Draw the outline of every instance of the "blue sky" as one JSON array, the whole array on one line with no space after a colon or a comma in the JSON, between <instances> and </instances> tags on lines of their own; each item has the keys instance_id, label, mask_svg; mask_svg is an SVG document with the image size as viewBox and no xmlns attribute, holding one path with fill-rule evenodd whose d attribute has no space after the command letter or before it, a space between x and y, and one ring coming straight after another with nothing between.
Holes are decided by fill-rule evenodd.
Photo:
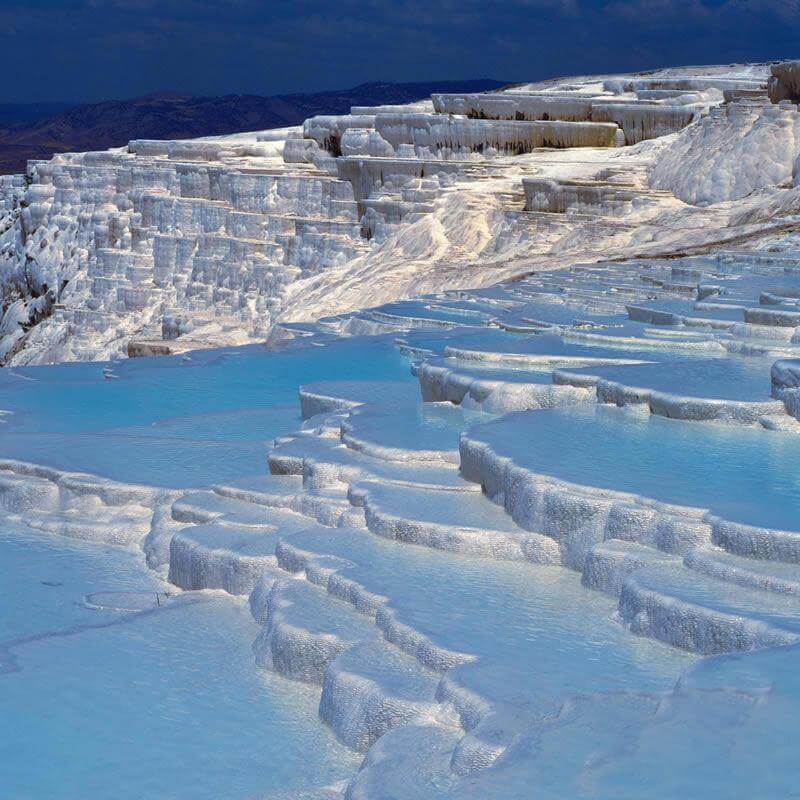
<instances>
[{"instance_id":1,"label":"blue sky","mask_svg":"<svg viewBox=\"0 0 800 800\"><path fill-rule=\"evenodd\" d=\"M402 81L490 77L513 81L576 73L638 69L687 63L724 63L800 56L800 0L456 0L401 0L391 3L374 0L273 0L0 0L4 13L0 68L4 77L0 102L87 101L128 97L163 90L200 94L252 93L262 95L349 87L365 81Z\"/></svg>"}]
</instances>

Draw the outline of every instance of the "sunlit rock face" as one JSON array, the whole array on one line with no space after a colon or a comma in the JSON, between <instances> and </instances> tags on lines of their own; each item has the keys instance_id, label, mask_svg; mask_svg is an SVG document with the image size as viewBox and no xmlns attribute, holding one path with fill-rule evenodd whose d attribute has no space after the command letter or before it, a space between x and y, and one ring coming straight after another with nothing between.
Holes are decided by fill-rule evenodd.
<instances>
[{"instance_id":1,"label":"sunlit rock face","mask_svg":"<svg viewBox=\"0 0 800 800\"><path fill-rule=\"evenodd\" d=\"M783 101L789 101L793 103L800 102L800 61L789 61L771 65L771 76L768 83L768 90L770 99L774 104Z\"/></svg>"},{"instance_id":2,"label":"sunlit rock face","mask_svg":"<svg viewBox=\"0 0 800 800\"><path fill-rule=\"evenodd\" d=\"M796 69L782 65L672 69L643 75L603 76L520 85L496 92L440 95L408 106L354 107L348 115L311 117L302 127L186 141L135 140L123 148L30 162L25 176L8 176L0 183L0 279L3 289L0 358L4 364L96 359L265 340L278 321L306 320L437 289L489 284L506 277L606 255L676 250L679 234L703 244L713 224L720 231L755 213L765 222L780 210L779 189L791 182L798 149L796 106L767 104L766 90L791 94ZM740 199L744 207L703 211L696 207ZM767 193L757 210L750 198L755 190Z\"/></svg>"},{"instance_id":3,"label":"sunlit rock face","mask_svg":"<svg viewBox=\"0 0 800 800\"><path fill-rule=\"evenodd\" d=\"M672 191L678 197L688 203L705 205L743 198L757 190L790 185L795 171L795 163L800 152L800 116L796 106L785 103L776 106L767 102L747 99L722 105L696 124L682 131L656 164L652 174L652 187Z\"/></svg>"}]
</instances>

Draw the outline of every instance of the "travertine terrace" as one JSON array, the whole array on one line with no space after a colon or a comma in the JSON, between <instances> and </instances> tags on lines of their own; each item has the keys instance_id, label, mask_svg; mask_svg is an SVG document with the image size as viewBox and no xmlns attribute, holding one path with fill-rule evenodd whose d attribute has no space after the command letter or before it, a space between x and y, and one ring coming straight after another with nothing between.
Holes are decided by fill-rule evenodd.
<instances>
[{"instance_id":1,"label":"travertine terrace","mask_svg":"<svg viewBox=\"0 0 800 800\"><path fill-rule=\"evenodd\" d=\"M785 798L800 781L793 732L800 704L800 211L797 63L560 80L477 95L438 96L412 107L354 108L349 116L312 118L301 129L191 142L134 142L119 151L56 157L2 183L5 364L0 386L0 520L20 535L125 548L160 591L132 593L109 611L92 591L76 602L107 615L101 631L197 605L204 637L225 628L210 602L247 616L246 656L193 646L180 653L178 673L161 668L172 638L162 634L155 677L126 655L130 687L179 680L178 694L210 709L215 754L254 744L243 724L214 725L237 700L241 675L271 677L291 715L263 738L283 755L299 730L304 757L254 757L243 770L261 776L283 766L280 800L444 800ZM0 670L21 697L31 695L38 670L17 669L32 638L0 643ZM106 734L110 691L88 703L94 683L60 695ZM334 783L308 786L313 757L336 768ZM183 778L154 758L152 769L180 796ZM158 753L182 757L179 736L157 742ZM92 662L100 687L113 668ZM144 711L153 720L170 714L156 703Z\"/></svg>"},{"instance_id":2,"label":"travertine terrace","mask_svg":"<svg viewBox=\"0 0 800 800\"><path fill-rule=\"evenodd\" d=\"M181 351L189 348L265 340L278 320L305 320L438 289L485 285L519 274L601 257L668 253L705 248L742 236L755 237L791 214L794 200L787 196L797 152L798 115L787 99L776 105L767 96L768 66L666 70L649 74L556 80L483 94L443 95L410 106L353 108L351 115L311 117L302 128L190 141L134 141L119 150L57 156L46 162L30 162L27 175L3 179L1 203L4 307L2 357L5 363L38 363ZM773 77L771 87L790 80Z\"/></svg>"}]
</instances>

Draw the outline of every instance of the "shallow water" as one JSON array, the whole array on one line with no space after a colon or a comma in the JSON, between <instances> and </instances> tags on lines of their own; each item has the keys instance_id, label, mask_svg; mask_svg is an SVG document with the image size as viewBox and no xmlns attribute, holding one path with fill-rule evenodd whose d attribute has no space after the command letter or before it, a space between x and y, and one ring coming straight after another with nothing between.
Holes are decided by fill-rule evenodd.
<instances>
[{"instance_id":1,"label":"shallow water","mask_svg":"<svg viewBox=\"0 0 800 800\"><path fill-rule=\"evenodd\" d=\"M745 358L729 357L713 359L681 359L665 363L587 368L569 371L592 375L628 386L679 395L726 400L745 401L769 401L771 397L770 369L775 359L750 357Z\"/></svg>"},{"instance_id":2,"label":"shallow water","mask_svg":"<svg viewBox=\"0 0 800 800\"><path fill-rule=\"evenodd\" d=\"M350 468L370 454L401 461L378 462L377 477L408 478L409 464L456 462L459 434L465 430L533 469L579 483L634 492L675 503L705 506L728 518L795 529L800 483L792 438L766 431L678 422L595 407L543 410L486 425L487 416L448 404L420 404L418 384L390 336L297 342L279 353L253 347L194 353L182 358L139 359L107 365L81 364L0 372L0 407L14 412L1 423L0 454L127 481L174 487L205 486L265 473L268 440L301 426L298 386L312 384L310 393L377 404L354 412L344 427L352 448L341 461ZM11 529L0 535L0 560L8 575L6 604L0 615L0 773L13 798L248 798L341 782L354 773L358 763L317 719L318 691L256 670L250 648L259 631L243 602L215 593L177 594L142 566L141 553L67 541ZM472 659L452 669L447 680L491 701L508 730L521 730L577 693L667 691L696 657L635 635L618 621L616 600L582 586L580 575L562 568L480 559L380 538L364 530L322 529L302 519L302 529L255 535L240 546L238 529L194 528L194 539L222 547L237 537L235 550L265 555L280 536L306 552L337 557L341 576L388 601L387 634L412 630L432 648ZM646 365L597 367L581 371L702 396L767 399L769 362L671 350L660 329L614 316L605 342L568 341L552 334L516 335L467 325L481 319L434 303L417 303L385 310L463 326L444 334L432 327L400 335L409 345L462 356L439 361L482 378L550 382L553 365L635 360ZM517 530L509 516L477 493L424 491L395 482L369 490L369 499L390 516L457 529L481 525L487 536ZM327 629L318 603L339 602L323 596L301 623L314 633ZM557 310L549 319L575 318L580 312L542 300L528 309ZM622 337L647 336L665 346L645 348ZM378 668L359 652L349 667L354 670ZM329 447L335 439L308 440L311 454ZM593 281L579 277L572 282L579 295ZM491 740L495 719L478 733ZM355 631L369 623L352 612ZM397 674L387 670L389 690Z\"/></svg>"},{"instance_id":3,"label":"shallow water","mask_svg":"<svg viewBox=\"0 0 800 800\"><path fill-rule=\"evenodd\" d=\"M800 530L800 468L797 457L797 443L795 435L746 427L674 420L603 406L540 410L516 414L475 429L474 439L488 442L496 452L531 470L582 485L635 493L669 503L707 508L725 519L758 526Z\"/></svg>"},{"instance_id":4,"label":"shallow water","mask_svg":"<svg viewBox=\"0 0 800 800\"><path fill-rule=\"evenodd\" d=\"M317 720L318 692L256 669L249 648L258 630L246 606L224 595L205 594L155 598L155 593L170 589L144 567L141 556L133 551L55 538L4 524L0 537L0 556L4 573L4 602L0 618L0 765L2 796L19 800L82 800L93 797L223 800L259 796L269 791L325 785L347 778L357 763ZM97 603L141 610L135 611L95 610L82 604L87 594Z\"/></svg>"},{"instance_id":5,"label":"shallow water","mask_svg":"<svg viewBox=\"0 0 800 800\"><path fill-rule=\"evenodd\" d=\"M457 451L460 433L472 425L489 417L448 403L418 403L414 406L384 409L379 408L360 410L348 420L348 429L355 438L369 445L406 451Z\"/></svg>"},{"instance_id":6,"label":"shallow water","mask_svg":"<svg viewBox=\"0 0 800 800\"><path fill-rule=\"evenodd\" d=\"M694 657L656 642L632 636L615 618L616 601L581 586L579 575L563 568L495 561L401 544L361 531L329 531L318 529L293 535L288 541L303 550L345 559L340 572L368 590L385 596L399 621L424 635L443 648L475 656L477 661L459 668L461 679L487 697L513 698L534 713L552 709L570 693L626 688L669 688L683 668L694 662Z\"/></svg>"},{"instance_id":7,"label":"shallow water","mask_svg":"<svg viewBox=\"0 0 800 800\"><path fill-rule=\"evenodd\" d=\"M297 412L297 389L300 384L324 379L395 378L408 374L407 363L397 354L390 337L343 339L323 347L303 343L277 352L258 346L221 350L198 351L182 357L132 359L116 363L63 364L58 366L16 368L0 373L2 408L16 412L7 429L16 432L86 431L122 426L146 426L176 418L246 409L259 409L286 406ZM107 369L116 377L105 378Z\"/></svg>"},{"instance_id":8,"label":"shallow water","mask_svg":"<svg viewBox=\"0 0 800 800\"><path fill-rule=\"evenodd\" d=\"M397 352L391 337L343 339L322 348L307 343L274 353L258 346L219 351L200 351L188 357L134 359L116 364L71 364L0 371L0 408L14 412L1 421L0 455L66 469L94 473L117 480L178 488L202 486L265 470L265 442L301 425L297 396L299 385L321 380L392 380L415 384L407 361ZM109 368L116 377L105 378L105 370Z\"/></svg>"}]
</instances>

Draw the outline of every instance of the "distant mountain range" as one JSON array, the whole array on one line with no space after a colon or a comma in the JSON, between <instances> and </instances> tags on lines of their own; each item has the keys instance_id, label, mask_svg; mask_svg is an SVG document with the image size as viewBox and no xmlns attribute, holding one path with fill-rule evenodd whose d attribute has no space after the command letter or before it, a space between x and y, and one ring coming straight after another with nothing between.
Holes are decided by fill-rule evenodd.
<instances>
[{"instance_id":1,"label":"distant mountain range","mask_svg":"<svg viewBox=\"0 0 800 800\"><path fill-rule=\"evenodd\" d=\"M487 80L404 83L366 83L351 89L318 93L268 96L232 95L217 97L200 97L163 93L153 94L133 99L74 106L63 104L0 104L0 175L24 171L27 160L47 158L58 152L96 150L123 145L135 138L170 139L188 138L295 125L310 116L323 113L342 114L354 105L402 104L422 99L435 92L491 91L507 83Z\"/></svg>"}]
</instances>

